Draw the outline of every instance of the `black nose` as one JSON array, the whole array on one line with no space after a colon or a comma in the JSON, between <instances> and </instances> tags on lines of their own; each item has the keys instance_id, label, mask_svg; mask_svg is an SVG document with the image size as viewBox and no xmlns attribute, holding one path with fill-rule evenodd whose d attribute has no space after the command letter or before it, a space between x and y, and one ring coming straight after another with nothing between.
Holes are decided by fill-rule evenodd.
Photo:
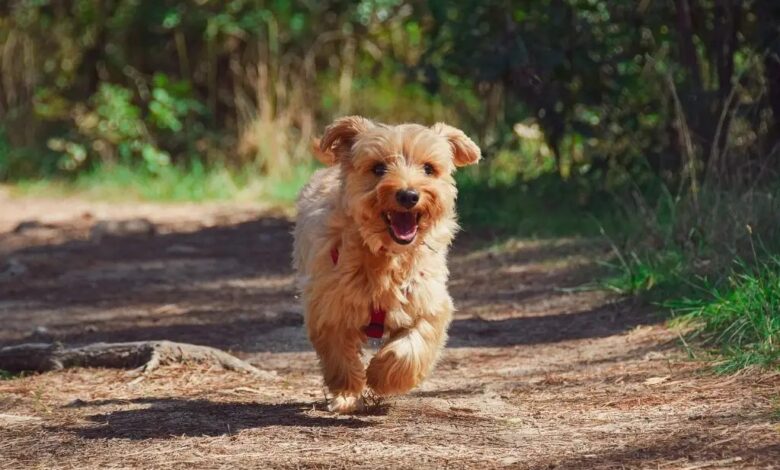
<instances>
[{"instance_id":1,"label":"black nose","mask_svg":"<svg viewBox=\"0 0 780 470\"><path fill-rule=\"evenodd\" d=\"M419 201L419 194L417 191L410 189L403 190L399 190L396 194L396 199L400 205L405 208L410 209L416 205Z\"/></svg>"}]
</instances>

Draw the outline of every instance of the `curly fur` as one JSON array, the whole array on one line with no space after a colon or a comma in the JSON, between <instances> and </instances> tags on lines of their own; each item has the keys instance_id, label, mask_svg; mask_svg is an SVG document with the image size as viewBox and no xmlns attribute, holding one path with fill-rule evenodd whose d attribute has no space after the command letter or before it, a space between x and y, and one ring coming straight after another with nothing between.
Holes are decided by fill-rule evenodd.
<instances>
[{"instance_id":1,"label":"curly fur","mask_svg":"<svg viewBox=\"0 0 780 470\"><path fill-rule=\"evenodd\" d=\"M315 173L300 195L298 202L298 217L294 233L294 262L305 307L307 332L320 360L325 383L333 396L329 407L335 412L351 412L360 407L362 393L367 385L378 395L401 394L417 386L432 369L445 343L453 312L453 303L446 286L448 275L446 255L457 229L455 206L457 191L452 175L456 167L476 163L480 158L480 150L463 132L445 124L437 124L429 128L416 124L382 125L357 116L339 118L326 129L317 149L319 161L333 165ZM400 210L395 193L404 189L415 189L421 197L413 209L419 216L417 235L409 245L399 244L391 237L385 213ZM361 359L362 348L367 339L363 329L368 324L371 308L386 310L384 343L365 369ZM379 177L372 170L379 162L386 166L387 172ZM340 254L335 265L330 253L335 247ZM432 166L433 174L426 174L424 164Z\"/></svg>"}]
</instances>

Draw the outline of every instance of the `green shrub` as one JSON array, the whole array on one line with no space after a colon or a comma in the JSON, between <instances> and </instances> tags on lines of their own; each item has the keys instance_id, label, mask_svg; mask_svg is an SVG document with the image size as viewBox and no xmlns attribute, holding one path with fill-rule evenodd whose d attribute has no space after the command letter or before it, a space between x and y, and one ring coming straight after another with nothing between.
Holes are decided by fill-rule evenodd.
<instances>
[{"instance_id":1,"label":"green shrub","mask_svg":"<svg viewBox=\"0 0 780 470\"><path fill-rule=\"evenodd\" d=\"M181 151L201 136L191 129L184 130L184 123L191 116L205 113L205 107L191 97L190 86L187 82L172 82L166 75L158 73L153 77L150 99L146 103L130 89L117 84L101 83L96 93L84 104L78 104L70 114L74 124L73 130L62 137L51 138L48 142L49 149L60 154L59 167L68 172L80 171L98 165L120 164L143 167L148 172L157 174L171 164L171 151Z\"/></svg>"}]
</instances>

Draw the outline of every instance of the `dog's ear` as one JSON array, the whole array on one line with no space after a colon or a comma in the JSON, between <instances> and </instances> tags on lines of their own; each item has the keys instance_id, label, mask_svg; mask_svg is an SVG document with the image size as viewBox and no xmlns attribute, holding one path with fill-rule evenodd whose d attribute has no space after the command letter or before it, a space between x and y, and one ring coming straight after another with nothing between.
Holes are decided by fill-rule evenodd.
<instances>
[{"instance_id":1,"label":"dog's ear","mask_svg":"<svg viewBox=\"0 0 780 470\"><path fill-rule=\"evenodd\" d=\"M334 165L337 161L337 157L331 150L323 151L321 147L321 140L316 138L312 140L311 151L317 160L326 166L330 166Z\"/></svg>"},{"instance_id":2,"label":"dog's ear","mask_svg":"<svg viewBox=\"0 0 780 470\"><path fill-rule=\"evenodd\" d=\"M333 164L339 158L348 154L358 135L374 127L376 125L369 120L360 116L345 116L337 119L326 128L319 145L319 149L324 153L333 155Z\"/></svg>"},{"instance_id":3,"label":"dog's ear","mask_svg":"<svg viewBox=\"0 0 780 470\"><path fill-rule=\"evenodd\" d=\"M481 157L481 149L461 130L443 123L437 123L431 127L433 131L447 138L452 148L453 154L453 159L456 166L461 167L477 163Z\"/></svg>"}]
</instances>

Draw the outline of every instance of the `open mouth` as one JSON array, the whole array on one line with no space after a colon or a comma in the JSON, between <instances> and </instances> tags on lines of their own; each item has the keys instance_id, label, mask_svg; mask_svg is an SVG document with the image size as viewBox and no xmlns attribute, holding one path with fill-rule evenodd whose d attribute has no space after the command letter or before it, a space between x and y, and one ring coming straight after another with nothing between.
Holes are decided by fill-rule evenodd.
<instances>
[{"instance_id":1,"label":"open mouth","mask_svg":"<svg viewBox=\"0 0 780 470\"><path fill-rule=\"evenodd\" d=\"M419 221L422 214L409 211L389 211L384 213L385 220L388 226L388 231L395 242L404 245L411 243L415 238L417 234Z\"/></svg>"}]
</instances>

